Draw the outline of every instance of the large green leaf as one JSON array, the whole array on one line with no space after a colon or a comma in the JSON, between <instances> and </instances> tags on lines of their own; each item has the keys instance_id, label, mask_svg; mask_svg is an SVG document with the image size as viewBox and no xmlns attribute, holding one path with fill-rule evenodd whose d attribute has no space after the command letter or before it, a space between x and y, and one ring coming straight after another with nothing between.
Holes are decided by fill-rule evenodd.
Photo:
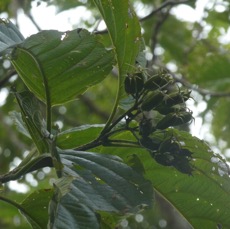
<instances>
[{"instance_id":1,"label":"large green leaf","mask_svg":"<svg viewBox=\"0 0 230 229\"><path fill-rule=\"evenodd\" d=\"M38 190L30 194L21 204L22 208L23 206L24 211L22 212L27 219L33 227L35 229L35 228L42 229L47 228L48 220L48 206L50 201L53 194L53 190L51 189L46 189L42 190Z\"/></svg>"},{"instance_id":2,"label":"large green leaf","mask_svg":"<svg viewBox=\"0 0 230 229\"><path fill-rule=\"evenodd\" d=\"M87 31L82 29L78 29L73 31L61 32L52 30L48 31L43 31L28 38L20 45L15 48L12 54L11 59L14 66L20 76L31 91L39 98L48 105L51 106L64 103L74 99L78 95L84 92L89 87L103 80L107 74L111 71L113 63L113 50L106 50L104 46L100 43L98 36L91 34Z\"/></svg>"},{"instance_id":3,"label":"large green leaf","mask_svg":"<svg viewBox=\"0 0 230 229\"><path fill-rule=\"evenodd\" d=\"M72 128L62 132L57 136L57 146L63 149L72 149L84 144L86 144L93 140L97 138L101 131L104 126L103 124L96 124L92 125L85 125L78 127Z\"/></svg>"},{"instance_id":4,"label":"large green leaf","mask_svg":"<svg viewBox=\"0 0 230 229\"><path fill-rule=\"evenodd\" d=\"M17 44L20 44L24 39L23 35L21 34L17 28L11 21L7 20L0 19L0 54L6 50L10 48L11 48Z\"/></svg>"},{"instance_id":5,"label":"large green leaf","mask_svg":"<svg viewBox=\"0 0 230 229\"><path fill-rule=\"evenodd\" d=\"M230 201L229 197L230 193L230 186L229 169L225 161L219 156L214 154L207 145L206 143L192 136L188 133L174 130L173 134L178 140L183 148L192 152L193 159L191 162L194 169L191 176L181 173L174 168L163 166L155 162L155 161L146 150L141 149L115 148L103 148L102 151L120 156L126 161L130 161L130 155L136 154L140 159L144 165L146 178L150 179L154 186L155 190L159 193L177 209L188 221L195 229L201 229L217 228L217 224L222 225L222 229L228 229L230 225L230 214L229 210L230 206ZM121 134L120 138L132 138L126 134Z\"/></svg>"},{"instance_id":6,"label":"large green leaf","mask_svg":"<svg viewBox=\"0 0 230 229\"><path fill-rule=\"evenodd\" d=\"M94 222L96 217L95 212L100 211L104 211L124 214L130 212L135 212L139 210L139 206L147 206L151 205L153 198L152 186L150 182L145 179L133 169L122 162L120 158L113 156L94 153L69 150L59 150L64 166L64 177L59 180L55 185L56 189L56 193L51 204L51 216L55 215L59 217L51 217L50 225L63 225L57 228L64 228L63 221L66 224L65 228L71 228L71 219L78 226L75 228L86 228L87 223ZM91 227L87 228L99 228L97 224L92 223Z\"/></svg>"},{"instance_id":7,"label":"large green leaf","mask_svg":"<svg viewBox=\"0 0 230 229\"><path fill-rule=\"evenodd\" d=\"M20 226L16 227L19 229L29 229L31 228L28 223L24 216L21 215L18 211L17 205L16 207L12 206L9 202L5 202L1 200L0 203L0 209L1 209L0 213L1 225L4 229L8 229L15 228L15 224L14 220L11 220L15 217L19 217L18 218L20 221ZM19 202L24 198L24 194L17 192L12 191L10 192L6 192L5 191L4 196L6 195L6 197L12 199L17 202ZM4 193L1 193L0 198L1 199L3 194ZM2 226L3 224L4 226L4 227Z\"/></svg>"},{"instance_id":8,"label":"large green leaf","mask_svg":"<svg viewBox=\"0 0 230 229\"><path fill-rule=\"evenodd\" d=\"M48 218L48 205L53 193L53 190L49 189L44 189L46 190L40 190L36 191L31 194L20 204L12 199L16 198L15 197L11 199L8 198L3 196L0 196L1 201L3 201L17 208L26 218L34 229L42 229L47 228Z\"/></svg>"},{"instance_id":9,"label":"large green leaf","mask_svg":"<svg viewBox=\"0 0 230 229\"><path fill-rule=\"evenodd\" d=\"M141 31L138 19L132 7L128 1L106 0L101 1L99 0L93 0L100 11L100 12L105 22L112 41L113 46L115 47L115 51L118 65L120 81L119 82L119 87L123 89L123 82L125 75L129 72L133 72L134 70L133 66L135 65L135 61L139 52L140 52L140 48L142 41ZM122 95L122 90L120 90L120 95Z\"/></svg>"},{"instance_id":10,"label":"large green leaf","mask_svg":"<svg viewBox=\"0 0 230 229\"><path fill-rule=\"evenodd\" d=\"M49 213L50 211L49 227L50 229L54 228L61 229L71 228L80 229L86 228L99 229L99 224L95 212L88 206L81 203L77 197L76 199L71 190L74 186L72 183L72 177L64 177L58 180L55 184L55 192L50 204Z\"/></svg>"}]
</instances>

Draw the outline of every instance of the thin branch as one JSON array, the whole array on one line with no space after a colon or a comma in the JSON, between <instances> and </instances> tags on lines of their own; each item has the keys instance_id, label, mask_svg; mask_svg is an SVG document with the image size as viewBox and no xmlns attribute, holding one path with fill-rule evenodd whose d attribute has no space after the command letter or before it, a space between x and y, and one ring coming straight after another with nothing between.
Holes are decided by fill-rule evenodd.
<instances>
[{"instance_id":1,"label":"thin branch","mask_svg":"<svg viewBox=\"0 0 230 229\"><path fill-rule=\"evenodd\" d=\"M152 53L153 55L152 60L153 62L155 58L154 51L158 42L158 35L160 31L161 28L168 17L169 15L169 11L170 13L171 7L167 12L163 13L162 14L155 26L154 29L151 39L151 46Z\"/></svg>"},{"instance_id":2,"label":"thin branch","mask_svg":"<svg viewBox=\"0 0 230 229\"><path fill-rule=\"evenodd\" d=\"M131 141L123 140L110 140L110 141L103 144L104 146L109 147L127 147L138 148L142 148L139 143Z\"/></svg>"},{"instance_id":3,"label":"thin branch","mask_svg":"<svg viewBox=\"0 0 230 229\"><path fill-rule=\"evenodd\" d=\"M16 73L16 71L14 70L10 70L6 75L4 79L0 80L0 88L4 87L4 85L8 82L10 78L14 76Z\"/></svg>"},{"instance_id":4,"label":"thin branch","mask_svg":"<svg viewBox=\"0 0 230 229\"><path fill-rule=\"evenodd\" d=\"M106 29L99 31L94 31L94 34L102 34L100 35L104 34L107 34L108 32L108 30Z\"/></svg>"},{"instance_id":5,"label":"thin branch","mask_svg":"<svg viewBox=\"0 0 230 229\"><path fill-rule=\"evenodd\" d=\"M216 97L230 97L230 92L218 92L212 91L205 89L201 88L197 85L191 83L187 81L184 77L180 77L169 71L172 76L175 80L175 81L180 83L184 86L194 91L196 91L200 94L204 96L209 95L207 96Z\"/></svg>"},{"instance_id":6,"label":"thin branch","mask_svg":"<svg viewBox=\"0 0 230 229\"><path fill-rule=\"evenodd\" d=\"M0 183L2 184L13 180L17 180L26 174L37 170L46 167L54 167L52 157L48 154L43 154L33 159L22 166L20 166L20 165L11 171L5 174L1 175L0 176Z\"/></svg>"},{"instance_id":7,"label":"thin branch","mask_svg":"<svg viewBox=\"0 0 230 229\"><path fill-rule=\"evenodd\" d=\"M169 6L170 8L176 5L182 4L190 2L190 0L186 0L176 1L169 0L165 2L157 8L152 11L151 13L144 17L138 20L141 22L142 22L154 16L155 16L155 14L161 11L165 8Z\"/></svg>"},{"instance_id":8,"label":"thin branch","mask_svg":"<svg viewBox=\"0 0 230 229\"><path fill-rule=\"evenodd\" d=\"M95 24L93 31L94 32L96 33L98 30L98 28L102 20L103 19L99 19Z\"/></svg>"},{"instance_id":9,"label":"thin branch","mask_svg":"<svg viewBox=\"0 0 230 229\"><path fill-rule=\"evenodd\" d=\"M185 0L177 1L169 0L165 2L157 8L152 11L151 13L146 16L142 18L139 18L139 22L142 22L152 17L156 14L161 11L165 8L169 6L171 8L176 5L187 3L191 1L192 0ZM100 31L95 30L94 33L97 34L105 34L109 32L107 31L109 30L105 29Z\"/></svg>"},{"instance_id":10,"label":"thin branch","mask_svg":"<svg viewBox=\"0 0 230 229\"><path fill-rule=\"evenodd\" d=\"M31 13L29 12L24 14L28 15L27 16L31 21L39 32L40 31L42 30L35 20L34 19Z\"/></svg>"},{"instance_id":11,"label":"thin branch","mask_svg":"<svg viewBox=\"0 0 230 229\"><path fill-rule=\"evenodd\" d=\"M82 145L74 149L74 150L79 151L84 151L97 147L102 145L102 141L98 139L96 139L92 141L88 143L87 143L84 145Z\"/></svg>"}]
</instances>

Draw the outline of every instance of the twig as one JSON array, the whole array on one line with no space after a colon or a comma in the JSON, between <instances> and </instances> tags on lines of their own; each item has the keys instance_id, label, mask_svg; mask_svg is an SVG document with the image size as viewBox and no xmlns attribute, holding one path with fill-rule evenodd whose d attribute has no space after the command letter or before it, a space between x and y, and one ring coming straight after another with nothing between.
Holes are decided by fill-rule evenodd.
<instances>
[{"instance_id":1,"label":"twig","mask_svg":"<svg viewBox=\"0 0 230 229\"><path fill-rule=\"evenodd\" d=\"M94 31L94 34L107 34L108 32L108 30L106 29L99 31Z\"/></svg>"},{"instance_id":2,"label":"twig","mask_svg":"<svg viewBox=\"0 0 230 229\"><path fill-rule=\"evenodd\" d=\"M0 81L0 88L1 88L8 82L10 78L16 74L16 71L15 70L11 70L6 74L5 78Z\"/></svg>"},{"instance_id":3,"label":"twig","mask_svg":"<svg viewBox=\"0 0 230 229\"><path fill-rule=\"evenodd\" d=\"M158 42L157 43L158 38L158 35L161 28L168 17L169 16L169 12L171 8L165 13L161 15L163 16L158 20L158 21L155 26L151 39L151 46L152 53L153 55L152 60L153 62L155 58L154 51Z\"/></svg>"},{"instance_id":4,"label":"twig","mask_svg":"<svg viewBox=\"0 0 230 229\"><path fill-rule=\"evenodd\" d=\"M170 6L170 8L176 5L183 4L183 3L187 3L191 0L186 0L176 1L169 0L165 2L157 8L152 11L151 13L144 17L139 20L141 22L146 20L152 17L157 13L167 7Z\"/></svg>"},{"instance_id":5,"label":"twig","mask_svg":"<svg viewBox=\"0 0 230 229\"><path fill-rule=\"evenodd\" d=\"M172 76L175 80L175 81L180 83L186 87L194 91L196 91L200 94L204 96L208 95L212 97L230 97L230 92L218 92L212 91L205 89L201 88L197 85L191 83L187 81L184 77L180 77L169 71Z\"/></svg>"},{"instance_id":6,"label":"twig","mask_svg":"<svg viewBox=\"0 0 230 229\"><path fill-rule=\"evenodd\" d=\"M32 172L45 167L54 167L52 158L51 156L47 154L43 154L33 159L26 164L21 167L20 165L11 171L5 174L1 175L0 176L0 183L2 184L13 180L17 180L21 177L28 173Z\"/></svg>"},{"instance_id":7,"label":"twig","mask_svg":"<svg viewBox=\"0 0 230 229\"><path fill-rule=\"evenodd\" d=\"M25 13L27 16L31 21L37 29L39 31L41 31L42 30L35 20L34 19L32 15L30 14L32 13L27 12L29 13Z\"/></svg>"},{"instance_id":8,"label":"twig","mask_svg":"<svg viewBox=\"0 0 230 229\"><path fill-rule=\"evenodd\" d=\"M142 22L152 17L156 14L161 11L165 8L169 6L170 8L176 5L183 4L183 3L187 3L192 0L185 0L177 1L169 0L165 2L157 8L152 11L151 13L146 16L142 18L139 18L139 22ZM108 33L108 30L106 29L99 31L94 31L95 34L104 34Z\"/></svg>"}]
</instances>

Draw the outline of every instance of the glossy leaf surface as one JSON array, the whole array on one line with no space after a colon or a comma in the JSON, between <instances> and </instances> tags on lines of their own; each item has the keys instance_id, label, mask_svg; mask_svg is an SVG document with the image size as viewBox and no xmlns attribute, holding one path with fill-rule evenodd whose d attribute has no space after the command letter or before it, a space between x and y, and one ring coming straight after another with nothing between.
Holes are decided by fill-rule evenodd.
<instances>
[{"instance_id":1,"label":"glossy leaf surface","mask_svg":"<svg viewBox=\"0 0 230 229\"><path fill-rule=\"evenodd\" d=\"M53 190L51 189L45 189L43 190L38 190L29 195L21 204L23 208L24 208L26 212L23 212L24 215L33 227L34 228L41 228L39 229L47 228L48 220L48 209L49 201L50 201L53 194Z\"/></svg>"},{"instance_id":2,"label":"glossy leaf surface","mask_svg":"<svg viewBox=\"0 0 230 229\"><path fill-rule=\"evenodd\" d=\"M96 125L85 125L67 130L60 133L57 138L57 146L63 149L70 149L75 148L78 146L88 143L93 140L97 138L101 131L104 126L105 125L98 124L94 124Z\"/></svg>"}]
</instances>

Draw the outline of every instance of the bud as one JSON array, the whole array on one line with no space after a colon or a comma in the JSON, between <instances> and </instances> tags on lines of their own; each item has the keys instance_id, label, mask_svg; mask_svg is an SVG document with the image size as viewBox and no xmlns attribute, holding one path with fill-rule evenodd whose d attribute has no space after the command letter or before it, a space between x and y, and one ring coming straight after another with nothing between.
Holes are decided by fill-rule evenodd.
<instances>
[{"instance_id":1,"label":"bud","mask_svg":"<svg viewBox=\"0 0 230 229\"><path fill-rule=\"evenodd\" d=\"M141 106L141 109L144 111L149 111L156 107L160 104L161 104L163 99L165 95L162 91L158 90L155 91L149 94L145 101L144 100Z\"/></svg>"}]
</instances>

